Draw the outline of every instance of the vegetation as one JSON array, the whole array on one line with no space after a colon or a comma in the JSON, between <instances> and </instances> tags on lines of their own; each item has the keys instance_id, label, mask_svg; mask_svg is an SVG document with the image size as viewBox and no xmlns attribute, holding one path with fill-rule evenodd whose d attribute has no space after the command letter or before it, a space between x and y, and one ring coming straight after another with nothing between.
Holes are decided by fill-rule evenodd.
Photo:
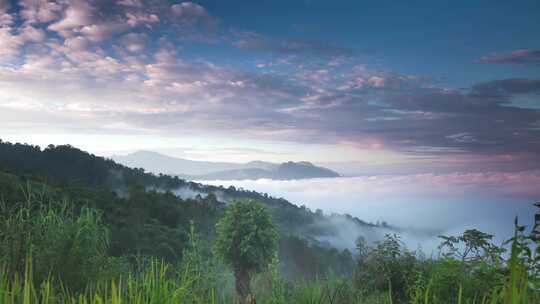
<instances>
[{"instance_id":1,"label":"vegetation","mask_svg":"<svg viewBox=\"0 0 540 304\"><path fill-rule=\"evenodd\" d=\"M97 157L69 146L49 146L42 150L36 146L0 142L0 198L9 203L26 201L20 189L31 185L32 191L47 193L47 200L71 201L77 210L86 205L101 212L103 223L109 228L109 239L108 254L115 257L123 257L133 264L137 256L152 256L172 264L182 261L183 249L187 247L192 222L199 233L204 244L210 244L215 236L215 225L225 211L226 202L245 199L257 200L267 208L279 233L279 257L284 265L283 275L291 279L313 279L331 270L340 274L350 274L351 266L354 262L349 250L338 250L317 241L318 236L332 233L318 228L317 223L328 218L303 207L299 207L283 199L231 187L227 188L202 185L166 175L154 175L146 173L141 169L128 168L101 157ZM373 227L348 215L345 220L352 221L360 227ZM177 194L185 190L198 195L186 197Z\"/></svg>"},{"instance_id":2,"label":"vegetation","mask_svg":"<svg viewBox=\"0 0 540 304\"><path fill-rule=\"evenodd\" d=\"M49 147L43 151L27 146L1 143L0 149L0 304L31 303L234 303L237 293L243 296L251 292L259 303L434 303L540 303L540 212L536 214L534 227L524 227L516 220L514 237L501 246L493 244L491 235L475 230L468 230L457 236L441 236L440 255L427 258L421 252L408 250L396 234L389 234L382 241L371 243L359 238L355 251L337 250L294 233L301 228L307 232L310 223L325 219L323 215L289 205L286 201L235 189L209 188L167 176L153 176L139 170L129 169L69 147ZM207 195L182 199L172 193L173 189L187 185ZM230 199L228 206L209 192L219 190ZM26 165L21 157L29 160Z\"/></svg>"},{"instance_id":3,"label":"vegetation","mask_svg":"<svg viewBox=\"0 0 540 304\"><path fill-rule=\"evenodd\" d=\"M28 194L28 200L14 209L6 210L4 201L2 209L0 243L0 303L232 303L234 298L232 283L233 276L229 269L215 258L192 227L187 246L184 250L182 262L173 264L150 257L139 256L134 264L128 263L127 259L112 257L104 254L107 244L107 230L101 226L101 215L98 211L85 207L76 212L72 203L48 201ZM530 249L531 242L536 242L537 228L526 234L522 226L516 225L516 235L509 242L510 255L505 261L501 254L492 265L492 257L482 254L480 258L467 261L443 254L440 258L426 259L404 248L396 235L388 235L386 239L372 246L359 239L354 280L330 273L323 277L307 281L291 281L283 278L277 257L270 259L270 265L252 279L254 286L253 291L259 303L539 303L540 294L537 288L539 280L537 273L538 263ZM265 266L274 250L270 244L275 235L270 231L263 239L268 241L267 249L255 249L263 256L252 260L260 267ZM260 206L250 201L237 202L237 211L228 213L240 216L254 209L260 212ZM262 227L271 227L271 223L264 219ZM221 230L226 234L225 239L230 239L231 233ZM216 241L216 252L223 245ZM8 227L19 227L19 233ZM470 233L455 237L466 238ZM479 235L488 240L490 235Z\"/></svg>"},{"instance_id":4,"label":"vegetation","mask_svg":"<svg viewBox=\"0 0 540 304\"><path fill-rule=\"evenodd\" d=\"M228 208L224 216L217 224L217 237L215 241L215 252L225 263L233 267L236 281L236 291L240 298L244 299L251 293L250 286L251 275L255 272L264 270L271 261L276 252L278 235L276 230L269 215L266 211L264 206L252 200L243 200L234 203Z\"/></svg>"}]
</instances>

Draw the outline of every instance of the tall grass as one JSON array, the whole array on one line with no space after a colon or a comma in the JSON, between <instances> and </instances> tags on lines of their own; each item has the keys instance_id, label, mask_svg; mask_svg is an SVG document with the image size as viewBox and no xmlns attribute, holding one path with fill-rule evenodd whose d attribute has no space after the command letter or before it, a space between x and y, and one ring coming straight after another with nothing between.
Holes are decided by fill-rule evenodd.
<instances>
[{"instance_id":1,"label":"tall grass","mask_svg":"<svg viewBox=\"0 0 540 304\"><path fill-rule=\"evenodd\" d=\"M85 304L183 304L234 303L233 275L205 249L209 247L198 237L192 223L188 246L184 249L182 262L177 266L152 258L139 258L135 266L128 265L120 258L113 258L105 255L108 244L107 231L101 219L101 214L93 209L83 207L76 209L67 202L44 202L42 197L29 192L25 203L10 205L0 201L0 304L58 304L62 303ZM455 260L435 260L423 265L437 264L444 280L440 281L439 273L418 269L407 293L408 300L398 298L395 285L389 280L385 290L362 289L349 278L330 274L312 281L294 282L288 281L282 276L280 260L276 256L267 271L254 277L253 288L258 304L399 304L403 303L426 304L540 304L540 293L536 286L537 281L535 258L531 253L522 227L516 224L516 234L510 241L511 253L503 268L504 281L487 291L471 292L466 280L447 274L456 269ZM440 287L440 282L449 285Z\"/></svg>"},{"instance_id":2,"label":"tall grass","mask_svg":"<svg viewBox=\"0 0 540 304\"><path fill-rule=\"evenodd\" d=\"M180 276L170 269L170 266L162 262L153 261L149 267L142 273L135 275L128 274L125 278L115 280L98 282L94 287L78 292L70 292L60 281L50 278L43 281L38 285L33 282L31 263L27 263L27 267L23 276L16 275L10 279L3 270L0 279L0 304L27 304L31 303L42 304L71 303L105 303L118 304L122 303L133 304L159 304L188 303L192 304L217 303L218 301L214 292L204 296L193 292L192 285L194 278L188 278Z\"/></svg>"},{"instance_id":3,"label":"tall grass","mask_svg":"<svg viewBox=\"0 0 540 304\"><path fill-rule=\"evenodd\" d=\"M219 288L204 280L206 274L189 271L182 267L174 267L161 261L151 260L138 272L130 273L115 279L101 280L80 291L71 291L61 280L50 277L36 283L33 279L33 266L32 259L28 258L25 263L24 273L9 275L5 265L0 268L0 304L46 304L73 303L86 304L103 303L118 304L122 303L137 304L160 304L185 303L196 304L233 303L233 295L220 292ZM291 303L308 304L394 304L391 292L380 294L362 295L357 293L349 280L331 275L327 277L307 282L288 283L274 273L267 273L254 280L258 303L269 304ZM438 303L479 304L531 304L540 303L539 292L532 289L528 281L527 270L517 262L517 250L514 250L508 262L508 277L505 284L493 290L490 295L479 298L464 298L461 285L453 299L440 299L430 293L429 282L426 289L418 287L415 303L434 304Z\"/></svg>"}]
</instances>

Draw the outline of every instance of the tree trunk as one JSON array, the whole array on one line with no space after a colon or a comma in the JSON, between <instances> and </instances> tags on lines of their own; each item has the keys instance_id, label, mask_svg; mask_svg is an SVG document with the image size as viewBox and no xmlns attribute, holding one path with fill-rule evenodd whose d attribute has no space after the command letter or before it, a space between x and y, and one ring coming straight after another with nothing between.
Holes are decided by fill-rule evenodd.
<instances>
[{"instance_id":1,"label":"tree trunk","mask_svg":"<svg viewBox=\"0 0 540 304\"><path fill-rule=\"evenodd\" d=\"M235 282L236 292L238 297L239 303L245 304L244 303L248 295L251 293L250 288L250 277L248 272L244 270L240 269L236 269L238 270L235 270Z\"/></svg>"}]
</instances>

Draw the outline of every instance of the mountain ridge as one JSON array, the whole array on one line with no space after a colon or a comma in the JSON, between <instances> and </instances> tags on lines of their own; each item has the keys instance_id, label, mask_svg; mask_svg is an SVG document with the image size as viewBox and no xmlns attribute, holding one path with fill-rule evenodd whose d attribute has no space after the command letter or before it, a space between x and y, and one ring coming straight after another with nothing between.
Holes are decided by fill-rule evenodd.
<instances>
[{"instance_id":1,"label":"mountain ridge","mask_svg":"<svg viewBox=\"0 0 540 304\"><path fill-rule=\"evenodd\" d=\"M136 168L143 168L148 171L158 174L168 174L191 180L232 180L259 179L263 178L281 180L303 179L310 178L326 178L339 177L340 174L327 168L318 166L306 161L294 162L290 161L279 164L257 160L244 163L214 162L190 160L182 158L168 156L157 152L140 150L126 155L113 155L111 159L126 166Z\"/></svg>"}]
</instances>

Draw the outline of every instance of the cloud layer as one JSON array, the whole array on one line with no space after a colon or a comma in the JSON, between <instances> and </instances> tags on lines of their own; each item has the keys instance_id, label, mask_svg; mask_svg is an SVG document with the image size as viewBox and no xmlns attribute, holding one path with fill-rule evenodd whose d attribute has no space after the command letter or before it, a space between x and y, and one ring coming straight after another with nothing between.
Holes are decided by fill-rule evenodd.
<instances>
[{"instance_id":1,"label":"cloud layer","mask_svg":"<svg viewBox=\"0 0 540 304\"><path fill-rule=\"evenodd\" d=\"M482 57L477 61L478 63L493 64L504 64L521 65L540 66L540 50L536 49L523 49L521 50L517 50L507 53L497 53Z\"/></svg>"},{"instance_id":2,"label":"cloud layer","mask_svg":"<svg viewBox=\"0 0 540 304\"><path fill-rule=\"evenodd\" d=\"M298 205L305 205L313 210L321 209L329 214L334 212L351 214L363 220L372 222L383 221L403 229L403 235L409 246L415 249L419 243L429 252L438 245L437 235L443 234L450 235L458 234L469 228L475 228L495 235L498 242L512 236L514 216L519 216L520 223L531 225L534 212L533 204L540 198L540 190L537 186L540 181L540 170L508 173L464 173L395 175L285 181L264 180L226 181L204 181L204 183L236 187L270 194L275 197L282 197ZM359 232L350 229L341 233L344 241L352 245Z\"/></svg>"},{"instance_id":3,"label":"cloud layer","mask_svg":"<svg viewBox=\"0 0 540 304\"><path fill-rule=\"evenodd\" d=\"M537 100L540 93L540 80L523 78L498 79L474 84L463 89L447 87L428 77L398 73L389 68L380 68L361 52L303 37L275 37L249 30L221 27L218 17L199 4L188 1L174 4L162 0L84 1L60 1L21 0L15 6L3 0L0 5L0 125L3 130L51 131L160 134L166 136L202 134L312 143L327 143L354 146L360 149L389 150L410 154L469 154L529 160L540 154L540 113L538 108L517 106L514 100L529 99ZM538 51L530 49L483 57L479 62L537 65ZM211 55L216 50L245 59L230 63Z\"/></svg>"}]
</instances>

